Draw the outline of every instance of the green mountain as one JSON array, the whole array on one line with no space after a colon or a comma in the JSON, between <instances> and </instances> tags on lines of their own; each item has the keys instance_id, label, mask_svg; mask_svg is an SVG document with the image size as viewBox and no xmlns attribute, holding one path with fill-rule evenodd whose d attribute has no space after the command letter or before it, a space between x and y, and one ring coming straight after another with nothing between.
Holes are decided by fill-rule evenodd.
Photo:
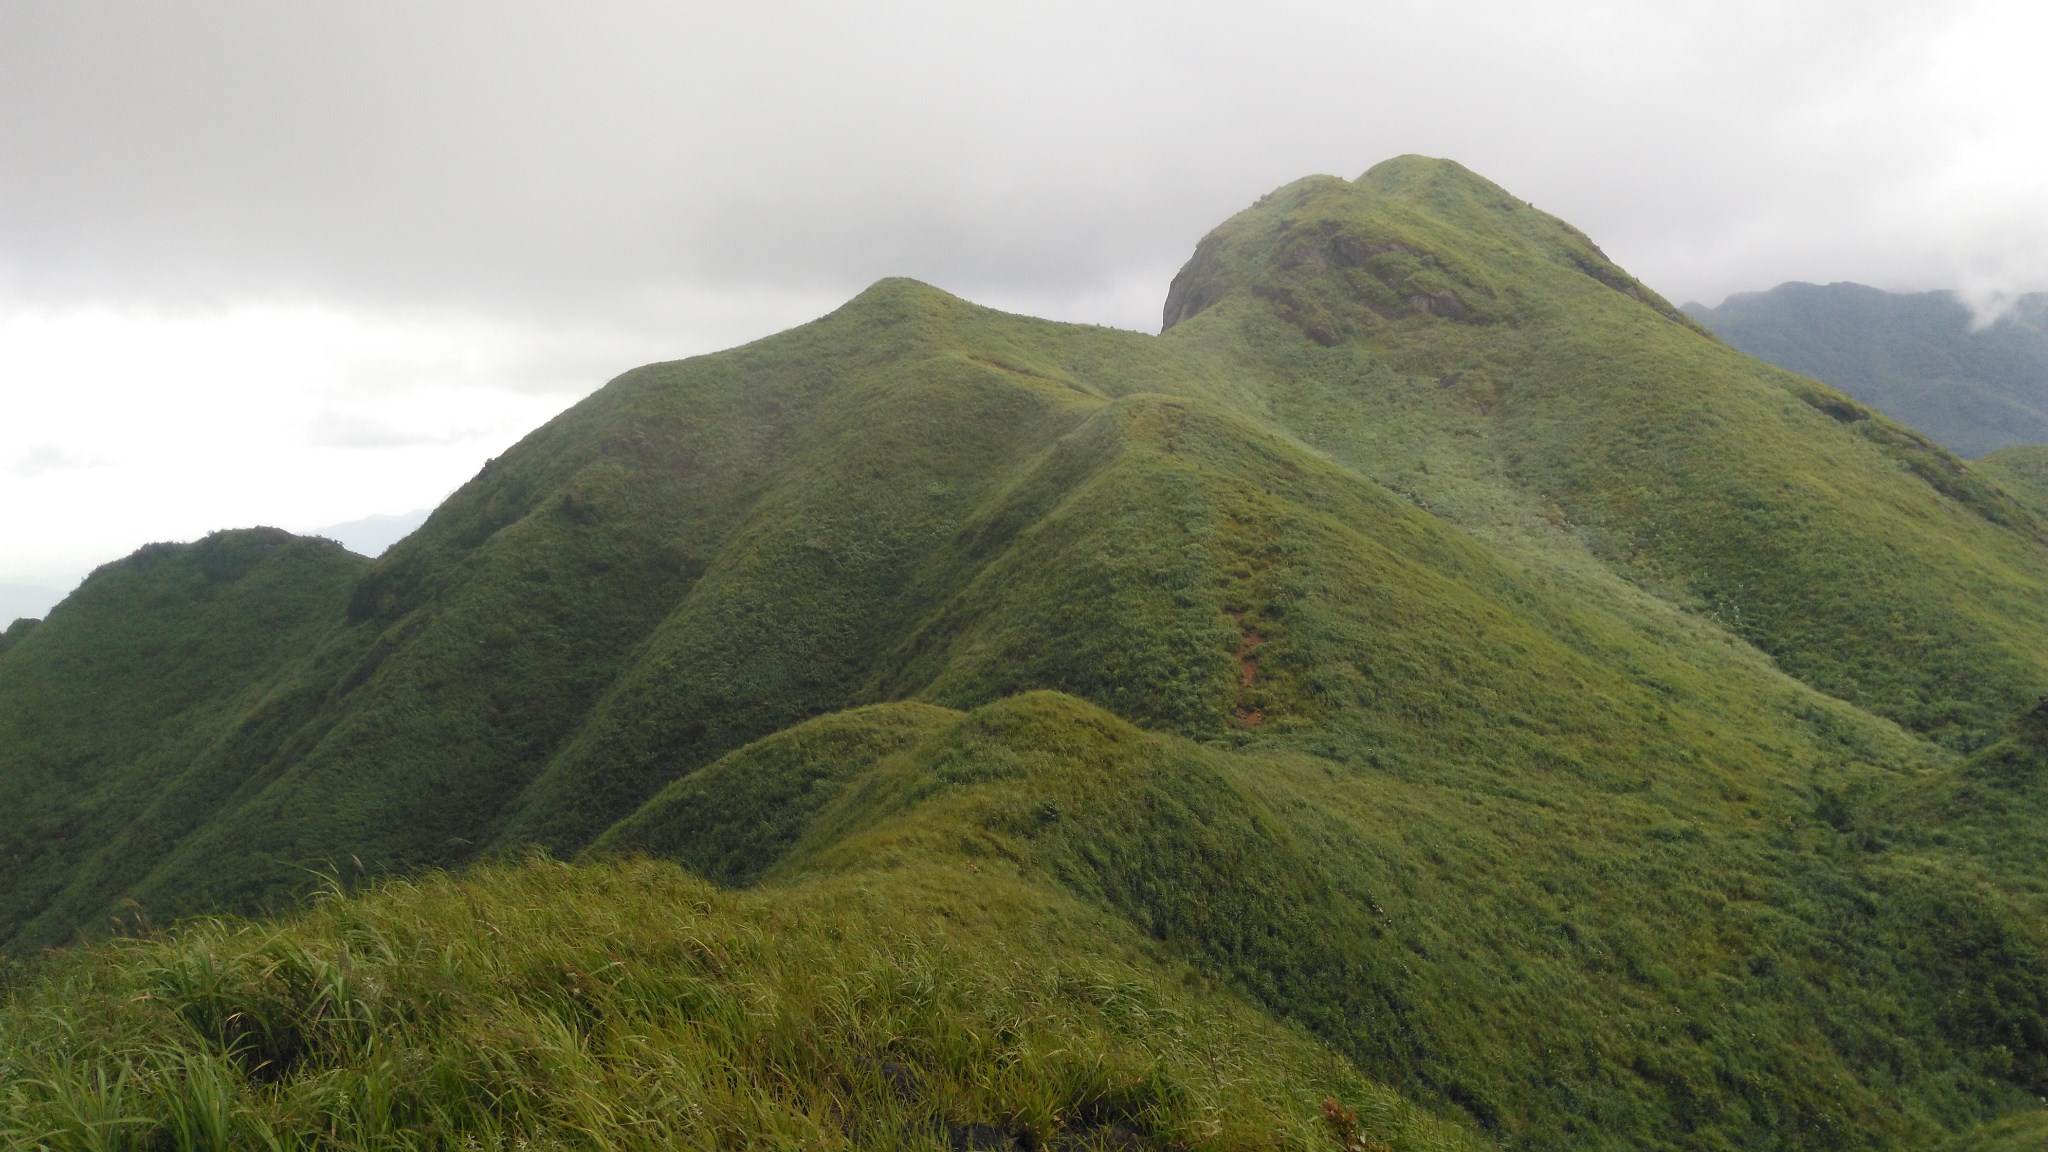
<instances>
[{"instance_id":1,"label":"green mountain","mask_svg":"<svg viewBox=\"0 0 2048 1152\"><path fill-rule=\"evenodd\" d=\"M1989 453L1972 463L1973 470L1988 478L2025 504L2039 517L2048 519L2048 445L2011 445Z\"/></svg>"},{"instance_id":2,"label":"green mountain","mask_svg":"<svg viewBox=\"0 0 2048 1152\"><path fill-rule=\"evenodd\" d=\"M1994 1148L2036 1135L2048 1084L2048 941L2038 804L2048 652L2048 526L2016 472L1974 468L1838 391L1739 354L1610 262L1586 236L1450 162L1411 157L1281 188L1209 234L1171 285L1159 337L1002 315L910 281L884 281L817 322L726 353L631 371L511 448L377 562L266 530L150 549L104 570L0 654L0 811L25 814L0 855L0 933L26 967L0 1020L0 1132L53 1146L424 1145L974 1147ZM84 934L184 920L170 932L36 955ZM331 895L280 920L188 919L279 910L310 890Z\"/></svg>"},{"instance_id":3,"label":"green mountain","mask_svg":"<svg viewBox=\"0 0 2048 1152\"><path fill-rule=\"evenodd\" d=\"M1957 454L1974 458L2006 445L2048 443L2048 293L2023 296L1994 323L1979 328L1970 309L1952 292L1901 294L1844 282L1824 286L1790 282L1768 291L1733 295L1716 308L1688 303L1686 312L1732 345L1759 358L1832 385L1852 397L1926 433Z\"/></svg>"},{"instance_id":4,"label":"green mountain","mask_svg":"<svg viewBox=\"0 0 2048 1152\"><path fill-rule=\"evenodd\" d=\"M97 571L38 626L10 628L0 678L0 825L0 920L15 933L63 918L52 939L113 914L121 897L183 838L212 821L255 771L249 745L271 717L314 690L307 655L340 628L349 590L369 565L335 544L260 529L214 535L192 545L157 544Z\"/></svg>"}]
</instances>

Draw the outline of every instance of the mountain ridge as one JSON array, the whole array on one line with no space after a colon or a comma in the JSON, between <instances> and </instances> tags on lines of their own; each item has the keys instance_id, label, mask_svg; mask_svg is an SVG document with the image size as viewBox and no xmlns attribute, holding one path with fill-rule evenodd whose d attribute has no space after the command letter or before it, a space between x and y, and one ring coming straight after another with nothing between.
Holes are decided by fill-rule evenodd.
<instances>
[{"instance_id":1,"label":"mountain ridge","mask_svg":"<svg viewBox=\"0 0 2048 1152\"><path fill-rule=\"evenodd\" d=\"M111 567L0 654L0 812L48 812L0 850L0 931L16 956L123 923L283 908L333 867L380 888L263 928L217 924L43 962L121 988L146 966L246 954L219 994L163 984L176 1019L326 1019L325 994L266 985L263 932L301 943L308 972L366 963L337 924L398 914L412 874L465 867L433 900L532 901L534 947L576 968L532 992L600 1031L667 1009L600 990L599 961L559 941L563 893L688 888L637 853L671 858L724 885L794 947L820 949L802 919L842 903L841 933L937 933L975 957L1027 946L991 907L1024 908L1048 946L1124 955L1137 982L1191 979L1310 1046L1250 1079L1273 1102L1318 1059L1372 1086L1379 1124L1291 1103L1294 1146L1918 1147L2016 1122L2048 1088L2048 952L2030 793L1986 792L2032 771L2031 709L2048 684L2048 531L2014 471L1980 470L1834 389L1743 357L1609 261L1586 236L1452 162L1403 156L1350 181L1316 176L1280 188L1204 237L1169 291L1158 337L1009 316L904 279L882 280L820 320L730 351L631 370L505 451L376 562L284 534L232 533ZM323 1033L271 1089L218 1028L181 1033L147 1006L66 1039L45 1013L0 1017L24 1052L86 1068L138 1035L223 1066L240 1115L297 1132L319 1114L373 1145L400 1113L320 1112L324 1077L376 1077L385 1031ZM1156 1084L1116 1120L1087 1094L905 1096L832 1062L773 1065L789 1084L860 1083L802 1110L940 1108L887 1139L940 1145L976 1124L1020 1142L1076 1131L1198 1146L1200 1126ZM139 755L165 728L157 713L91 712L81 652L146 624L160 652L251 651L190 682L193 739ZM499 1124L463 1101L515 1090L453 1059L446 1034L393 1028L388 1042L446 1072L404 1115ZM546 1110L507 1112L505 1138L557 1139L564 1121ZM92 666L143 693L165 670L133 654ZM276 600L259 577L288 560L322 574ZM1131 1024L1131 1051L1178 1061L1168 1033ZM405 938L475 947L461 923L423 922ZM597 905L636 941L683 930ZM484 968L449 976L451 990L530 984ZM245 635L244 593L291 624ZM57 771L100 773L101 793L54 794ZM807 1138L866 1147L845 1113ZM0 1096L24 1115L80 1096ZM170 1064L146 1100L184 1099ZM125 794L184 798L173 819ZM504 864L540 849L578 862Z\"/></svg>"},{"instance_id":2,"label":"mountain ridge","mask_svg":"<svg viewBox=\"0 0 2048 1152\"><path fill-rule=\"evenodd\" d=\"M1962 456L1975 458L2006 445L2048 443L2048 292L2020 296L1988 324L1954 292L1893 293L1846 281L1822 285L1791 282L1766 291L1735 294L1714 308L1688 303L1686 310L1746 353L1824 381L1928 433Z\"/></svg>"}]
</instances>

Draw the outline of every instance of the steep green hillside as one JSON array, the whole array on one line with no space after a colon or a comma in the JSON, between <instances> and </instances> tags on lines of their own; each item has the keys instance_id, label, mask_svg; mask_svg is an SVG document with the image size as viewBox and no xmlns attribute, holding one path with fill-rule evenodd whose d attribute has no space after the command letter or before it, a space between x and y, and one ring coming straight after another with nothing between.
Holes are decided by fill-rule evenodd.
<instances>
[{"instance_id":1,"label":"steep green hillside","mask_svg":"<svg viewBox=\"0 0 2048 1152\"><path fill-rule=\"evenodd\" d=\"M1714 619L1811 685L1965 750L1987 741L2048 682L2041 520L1922 437L1811 381L1765 366L1725 347L1611 263L1581 234L1449 162L1407 158L1382 164L1354 183L1319 176L1280 189L1206 238L1168 297L1166 344L1198 346L1266 383L1274 418L1310 444L1506 550L1548 556L1569 578L1596 565L1670 602ZM1584 577L1588 594L1608 598L1595 572Z\"/></svg>"},{"instance_id":2,"label":"steep green hillside","mask_svg":"<svg viewBox=\"0 0 2048 1152\"><path fill-rule=\"evenodd\" d=\"M0 654L4 652L24 638L40 624L40 618L15 618L4 631L0 631Z\"/></svg>"},{"instance_id":3,"label":"steep green hillside","mask_svg":"<svg viewBox=\"0 0 2048 1152\"><path fill-rule=\"evenodd\" d=\"M1821 285L1788 282L1768 291L1733 295L1716 308L1687 304L1687 313L1743 352L1824 382L1926 434L1962 456L1975 457L2005 445L2048 443L2048 293L2025 296L1993 324L1979 328L1969 308L1952 292L1892 293L1852 283Z\"/></svg>"},{"instance_id":4,"label":"steep green hillside","mask_svg":"<svg viewBox=\"0 0 2048 1152\"><path fill-rule=\"evenodd\" d=\"M2028 1103L2048 1082L2048 1036L2038 1029L2048 965L2042 921L1932 879L1970 868L1967 851L1893 849L1858 830L1840 797L1889 793L1897 777L1837 778L1836 788L1785 798L1678 769L1631 788L1568 771L1502 781L1456 780L1279 749L1226 750L1144 732L1071 698L1041 692L987 705L888 757L752 841L768 889L949 859L1007 875L1011 868L1114 911L1259 1003L1325 1037L1373 1076L1441 1107L1457 1107L1510 1147L1847 1147L1918 1144L1987 1111ZM786 791L791 751L886 721L871 711L813 722L807 735L740 751L700 775L723 781L727 806ZM694 842L726 822L682 801L694 780L674 784L599 849Z\"/></svg>"},{"instance_id":5,"label":"steep green hillside","mask_svg":"<svg viewBox=\"0 0 2048 1152\"><path fill-rule=\"evenodd\" d=\"M308 670L308 654L340 627L340 611L366 563L334 544L258 529L215 534L191 545L157 544L96 571L41 624L0 650L0 835L0 923L26 940L56 940L119 910L118 901L180 837L216 818L224 802L252 781L264 741L278 738L267 718L299 708L326 689Z\"/></svg>"},{"instance_id":6,"label":"steep green hillside","mask_svg":"<svg viewBox=\"0 0 2048 1152\"><path fill-rule=\"evenodd\" d=\"M995 956L1112 964L1171 996L1176 964L1221 984L1173 1011L1268 1014L1313 1036L1252 1075L1231 1110L1334 1141L1298 1086L1360 1075L1507 1148L1866 1148L1992 1137L2048 1089L2048 939L2031 793L1985 791L2030 731L2011 727L2048 688L2048 529L2016 474L1972 467L1839 393L1734 352L1611 263L1581 234L1449 162L1403 157L1352 181L1317 176L1278 190L1204 239L1169 291L1161 337L1001 315L907 280L883 281L822 320L730 352L631 371L508 450L375 564L283 535L222 536L175 554L238 579L95 580L0 657L0 751L0 797L27 814L0 872L0 940L16 956L124 921L264 909L314 885L547 851L667 856L714 883L752 888L703 931L775 934L818 972L909 963L870 935L937 933L966 949L950 971L1002 1004L1040 995L988 965ZM231 924L53 963L6 1024L41 1068L133 1085L148 1116L171 1116L179 1067L206 1060L239 1124L303 1133L328 1122L365 1146L401 1123L546 1144L579 1126L596 1146L634 1146L593 1099L687 1143L779 1107L814 1120L857 1105L891 1119L814 1138L886 1145L987 1122L1016 1140L1081 1107L1055 1070L883 1099L859 1041L785 1062L775 1031L646 1038L623 1023L494 1072L461 1064L479 1043L436 1003L504 1023L513 1051L536 1052L527 985L490 975L503 956L558 954L574 925L640 923L618 878L670 873L598 862L393 889L273 928ZM195 948L227 951L261 985L277 938L336 964L356 921L424 906L375 988L413 989L306 1047L290 1075L204 1046L249 1042L231 1007L93 1006L62 981L125 989ZM717 1083L723 1120L624 1102L676 1082ZM1090 1008L995 1065L1106 1036ZM675 1014L691 993L664 985L597 1013ZM1154 1144L1199 1142L1194 1113L1160 1104ZM80 1102L81 1089L11 1098L28 1125ZM1130 1025L1131 1061L1184 1044L1168 1026ZM459 908L502 898L545 908L513 927ZM575 942L571 986L597 996L595 940ZM665 922L620 980L698 929ZM759 985L805 996L793 967Z\"/></svg>"},{"instance_id":7,"label":"steep green hillside","mask_svg":"<svg viewBox=\"0 0 2048 1152\"><path fill-rule=\"evenodd\" d=\"M2038 883L2042 860L2048 859L2048 699L2020 718L2006 737L1967 760L1876 794L1867 813L1856 817L1886 837L1897 839L1932 856L1958 856L1967 861L1973 883L1988 875L2012 880L2016 886L2003 896L2038 905L2048 894Z\"/></svg>"},{"instance_id":8,"label":"steep green hillside","mask_svg":"<svg viewBox=\"0 0 2048 1152\"><path fill-rule=\"evenodd\" d=\"M728 886L753 882L788 851L809 823L851 782L864 776L883 758L920 743L959 718L955 711L904 701L818 717L737 750L671 784L599 838L593 848L606 854L639 853L677 860L701 876Z\"/></svg>"},{"instance_id":9,"label":"steep green hillside","mask_svg":"<svg viewBox=\"0 0 2048 1152\"><path fill-rule=\"evenodd\" d=\"M2039 517L2048 519L2048 445L2013 445L1993 451L1973 462L1971 467L2026 505Z\"/></svg>"},{"instance_id":10,"label":"steep green hillside","mask_svg":"<svg viewBox=\"0 0 2048 1152\"><path fill-rule=\"evenodd\" d=\"M179 1147L206 1147L205 1124L293 1143L316 1131L362 1147L400 1129L508 1144L576 1131L599 1148L710 1142L723 1130L774 1146L1008 1146L1022 1138L1149 1139L1190 1147L1338 1144L1315 1103L1328 1095L1360 1113L1364 1140L1426 1148L1454 1138L1402 1100L1463 1116L1507 1147L1847 1147L1924 1145L1952 1126L1985 1141L2023 1121L1972 1121L2031 1101L2048 1069L2036 995L2048 982L2040 924L1959 885L1968 854L1873 843L1880 804L1822 802L1789 822L1771 797L1736 798L1683 772L1630 791L1562 772L1507 792L1397 775L1289 750L1215 747L1146 732L1078 699L1036 692L963 713L899 704L822 718L744 749L666 790L598 849L720 841L705 866L759 876L760 886L735 898L653 865L527 866L330 902L298 924L206 924L179 936L51 962L0 1019L7 1115L18 1131L68 1132L123 1116ZM1341 1058L1263 1023L1175 967L1183 962L1328 1041ZM2033 724L1971 765L2037 750ZM91 1074L113 1063L131 1070L109 1084Z\"/></svg>"},{"instance_id":11,"label":"steep green hillside","mask_svg":"<svg viewBox=\"0 0 2048 1152\"><path fill-rule=\"evenodd\" d=\"M2048 1145L2048 1111L2037 1111L1994 1121L1973 1129L1951 1143L1942 1146L1942 1152L2028 1152Z\"/></svg>"}]
</instances>

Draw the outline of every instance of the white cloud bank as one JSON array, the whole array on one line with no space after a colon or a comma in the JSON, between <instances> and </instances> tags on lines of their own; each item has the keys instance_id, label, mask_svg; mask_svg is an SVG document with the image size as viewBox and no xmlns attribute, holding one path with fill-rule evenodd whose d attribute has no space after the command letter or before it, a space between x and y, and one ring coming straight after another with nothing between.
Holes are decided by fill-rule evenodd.
<instances>
[{"instance_id":1,"label":"white cloud bank","mask_svg":"<svg viewBox=\"0 0 2048 1152\"><path fill-rule=\"evenodd\" d=\"M486 323L445 318L377 321L316 308L250 307L168 314L99 308L0 318L0 380L6 381L6 421L0 425L0 541L0 581L68 583L92 566L156 539L189 539L219 527L268 524L303 530L385 508L406 508L437 499L472 474L479 463L570 403L620 350L609 344L564 347ZM553 356L570 376L533 378L532 365Z\"/></svg>"}]
</instances>

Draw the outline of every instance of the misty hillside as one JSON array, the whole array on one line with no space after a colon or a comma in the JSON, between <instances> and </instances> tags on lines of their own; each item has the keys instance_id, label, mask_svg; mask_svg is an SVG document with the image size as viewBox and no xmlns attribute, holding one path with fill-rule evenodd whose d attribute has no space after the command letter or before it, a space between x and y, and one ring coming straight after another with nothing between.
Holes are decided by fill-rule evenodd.
<instances>
[{"instance_id":1,"label":"misty hillside","mask_svg":"<svg viewBox=\"0 0 2048 1152\"><path fill-rule=\"evenodd\" d=\"M1979 328L1969 308L1953 292L1892 293L1847 282L1824 285L1787 283L1765 292L1734 294L1715 309L1692 303L1686 311L1739 350L1824 382L1917 429L1963 457L1978 457L2006 445L2048 443L2048 293L2023 296L1993 323Z\"/></svg>"},{"instance_id":2,"label":"misty hillside","mask_svg":"<svg viewBox=\"0 0 2048 1152\"><path fill-rule=\"evenodd\" d=\"M380 559L268 530L227 532L109 564L0 655L0 935L25 967L0 1018L0 1133L53 1146L419 1146L989 1148L2001 1148L2038 1138L2048 1089L2048 932L2040 796L2048 667L2048 521L2026 466L1976 468L1860 401L1734 350L1609 260L1588 237L1452 162L1403 156L1352 180L1313 176L1276 190L1205 236L1168 289L1158 337L997 313L910 280L884 280L814 323L723 353L631 370L503 453Z\"/></svg>"},{"instance_id":3,"label":"misty hillside","mask_svg":"<svg viewBox=\"0 0 2048 1152\"><path fill-rule=\"evenodd\" d=\"M417 529L428 518L429 510L423 509L401 514L379 514L323 528L312 534L335 540L356 554L375 558Z\"/></svg>"}]
</instances>

